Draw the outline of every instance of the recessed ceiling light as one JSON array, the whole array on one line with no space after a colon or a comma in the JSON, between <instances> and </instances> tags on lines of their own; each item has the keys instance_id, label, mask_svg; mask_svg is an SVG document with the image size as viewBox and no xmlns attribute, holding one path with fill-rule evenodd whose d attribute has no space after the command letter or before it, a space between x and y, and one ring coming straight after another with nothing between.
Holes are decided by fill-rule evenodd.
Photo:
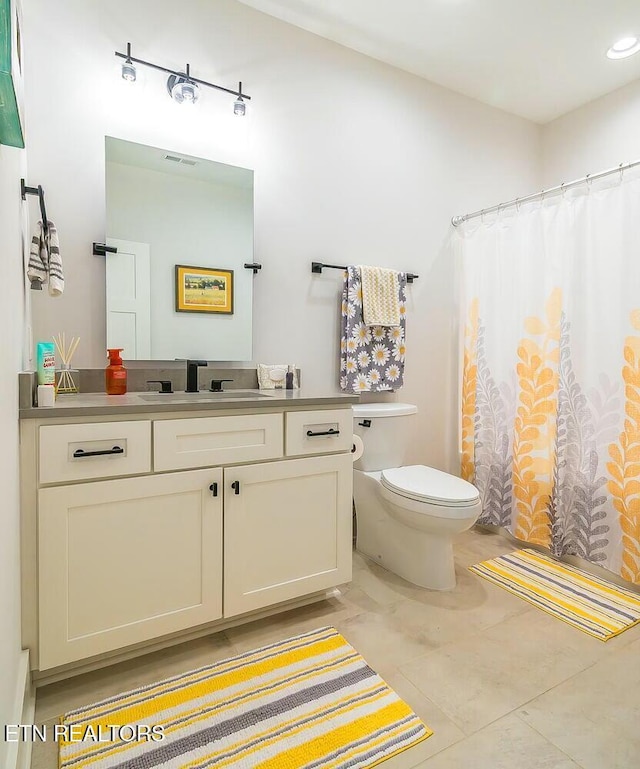
<instances>
[{"instance_id":1,"label":"recessed ceiling light","mask_svg":"<svg viewBox=\"0 0 640 769\"><path fill-rule=\"evenodd\" d=\"M611 59L619 59L628 57L640 51L640 40L636 37L626 37L619 40L607 50L607 57Z\"/></svg>"}]
</instances>

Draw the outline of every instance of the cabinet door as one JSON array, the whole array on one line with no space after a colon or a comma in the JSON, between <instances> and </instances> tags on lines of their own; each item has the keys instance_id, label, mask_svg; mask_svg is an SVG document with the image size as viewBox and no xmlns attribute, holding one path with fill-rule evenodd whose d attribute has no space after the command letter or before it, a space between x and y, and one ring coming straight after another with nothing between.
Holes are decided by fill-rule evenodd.
<instances>
[{"instance_id":1,"label":"cabinet door","mask_svg":"<svg viewBox=\"0 0 640 769\"><path fill-rule=\"evenodd\" d=\"M351 580L351 526L353 465L350 454L336 455L225 468L224 616L229 617L334 586Z\"/></svg>"},{"instance_id":2,"label":"cabinet door","mask_svg":"<svg viewBox=\"0 0 640 769\"><path fill-rule=\"evenodd\" d=\"M214 469L42 489L39 493L38 514L39 582L39 668L43 670L221 618L222 577L222 470Z\"/></svg>"}]
</instances>

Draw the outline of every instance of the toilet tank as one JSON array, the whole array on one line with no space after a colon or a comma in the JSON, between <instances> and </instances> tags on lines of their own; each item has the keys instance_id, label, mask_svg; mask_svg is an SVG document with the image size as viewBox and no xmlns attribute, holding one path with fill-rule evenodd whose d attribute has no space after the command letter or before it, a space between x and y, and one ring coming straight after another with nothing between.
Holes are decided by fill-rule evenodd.
<instances>
[{"instance_id":1,"label":"toilet tank","mask_svg":"<svg viewBox=\"0 0 640 769\"><path fill-rule=\"evenodd\" d=\"M417 406L403 403L370 403L353 406L354 418L354 433L362 439L364 446L364 452L361 458L353 464L355 469L367 471L374 471L403 466L410 433L411 416L417 413ZM365 426L367 422L371 425Z\"/></svg>"}]
</instances>

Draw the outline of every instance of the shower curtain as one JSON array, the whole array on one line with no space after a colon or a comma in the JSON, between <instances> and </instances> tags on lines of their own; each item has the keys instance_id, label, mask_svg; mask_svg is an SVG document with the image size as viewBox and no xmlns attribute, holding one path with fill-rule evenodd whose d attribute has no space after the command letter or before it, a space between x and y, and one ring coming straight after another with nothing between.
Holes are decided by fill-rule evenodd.
<instances>
[{"instance_id":1,"label":"shower curtain","mask_svg":"<svg viewBox=\"0 0 640 769\"><path fill-rule=\"evenodd\" d=\"M461 439L462 476L476 484L482 497L481 523L504 527L519 540L547 547L556 555L576 555L640 585L640 178L624 174L535 203L499 212L497 216L477 218L457 227L452 239L462 269L463 355Z\"/></svg>"}]
</instances>

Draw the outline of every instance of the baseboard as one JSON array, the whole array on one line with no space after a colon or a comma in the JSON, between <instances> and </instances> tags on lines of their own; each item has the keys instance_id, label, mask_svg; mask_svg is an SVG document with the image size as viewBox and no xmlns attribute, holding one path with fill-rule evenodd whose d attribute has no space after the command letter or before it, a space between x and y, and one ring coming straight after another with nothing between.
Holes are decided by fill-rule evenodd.
<instances>
[{"instance_id":1,"label":"baseboard","mask_svg":"<svg viewBox=\"0 0 640 769\"><path fill-rule=\"evenodd\" d=\"M13 710L12 723L19 724L33 724L35 715L35 690L32 684L29 666L29 651L25 650L21 654L19 662L17 682ZM29 769L31 761L31 741L8 742L7 761L6 765L7 769Z\"/></svg>"},{"instance_id":2,"label":"baseboard","mask_svg":"<svg viewBox=\"0 0 640 769\"><path fill-rule=\"evenodd\" d=\"M506 528L490 524L475 524L474 529L484 534L499 534L503 536L517 547L535 550L549 556L562 563L566 563L582 570L593 576L640 595L640 585L635 584L628 581L619 575L579 556L567 555L555 556L548 547L541 545L526 542L517 538Z\"/></svg>"},{"instance_id":3,"label":"baseboard","mask_svg":"<svg viewBox=\"0 0 640 769\"><path fill-rule=\"evenodd\" d=\"M44 671L32 670L32 679L34 687L38 688L98 669L193 640L253 621L269 617L275 618L277 614L288 611L320 601L337 597L341 594L338 588L328 588L328 589L290 600L228 619L219 620L192 630L180 631L157 640L142 642L126 649L103 653L88 660L71 663Z\"/></svg>"}]
</instances>

